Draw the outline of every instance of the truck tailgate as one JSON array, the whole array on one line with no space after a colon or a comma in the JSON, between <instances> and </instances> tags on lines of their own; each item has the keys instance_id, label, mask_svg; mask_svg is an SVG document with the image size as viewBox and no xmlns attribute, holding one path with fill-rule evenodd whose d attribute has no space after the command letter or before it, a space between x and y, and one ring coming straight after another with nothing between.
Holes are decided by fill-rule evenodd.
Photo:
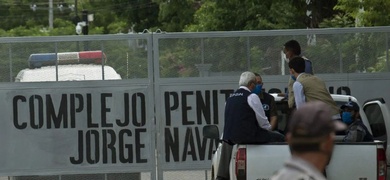
<instances>
[{"instance_id":1,"label":"truck tailgate","mask_svg":"<svg viewBox=\"0 0 390 180\"><path fill-rule=\"evenodd\" d=\"M331 180L350 179L377 179L377 148L383 148L382 143L369 143L336 143L334 149L332 158L326 170L327 179ZM287 144L269 144L265 145L246 145L247 155L247 180L264 180L269 178L276 171L282 167L284 163L290 156L290 152Z\"/></svg>"},{"instance_id":2,"label":"truck tailgate","mask_svg":"<svg viewBox=\"0 0 390 180\"><path fill-rule=\"evenodd\" d=\"M377 179L377 143L364 143L348 144L344 143L342 144L336 144L333 154L332 158L327 168L327 176L329 180L344 179Z\"/></svg>"},{"instance_id":3,"label":"truck tailgate","mask_svg":"<svg viewBox=\"0 0 390 180\"><path fill-rule=\"evenodd\" d=\"M290 157L290 151L287 144L277 144L273 145L267 144L265 145L247 145L247 180L268 180L270 176L272 176L276 170L280 169L283 165L286 160ZM261 162L258 161L261 160Z\"/></svg>"}]
</instances>

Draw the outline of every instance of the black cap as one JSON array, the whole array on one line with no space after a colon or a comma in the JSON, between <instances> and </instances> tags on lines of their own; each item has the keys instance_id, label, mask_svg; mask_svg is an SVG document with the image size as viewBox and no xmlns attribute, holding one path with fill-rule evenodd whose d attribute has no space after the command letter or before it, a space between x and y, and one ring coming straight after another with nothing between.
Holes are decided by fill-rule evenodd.
<instances>
[{"instance_id":1,"label":"black cap","mask_svg":"<svg viewBox=\"0 0 390 180\"><path fill-rule=\"evenodd\" d=\"M353 110L358 112L359 110L359 106L356 102L350 101L349 102L341 106L341 108L342 110L347 109Z\"/></svg>"}]
</instances>

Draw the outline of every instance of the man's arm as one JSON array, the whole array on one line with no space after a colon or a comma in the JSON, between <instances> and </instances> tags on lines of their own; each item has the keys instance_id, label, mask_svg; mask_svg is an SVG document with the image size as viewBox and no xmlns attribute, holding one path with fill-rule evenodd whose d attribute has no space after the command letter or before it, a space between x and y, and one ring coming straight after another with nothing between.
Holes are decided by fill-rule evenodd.
<instances>
[{"instance_id":1,"label":"man's arm","mask_svg":"<svg viewBox=\"0 0 390 180\"><path fill-rule=\"evenodd\" d=\"M277 120L277 116L270 116L270 118L271 130L276 130L276 128L278 124Z\"/></svg>"},{"instance_id":2,"label":"man's arm","mask_svg":"<svg viewBox=\"0 0 390 180\"><path fill-rule=\"evenodd\" d=\"M270 119L269 121L271 125L272 129L272 130L276 130L277 124L278 126L277 115L277 107L275 102L274 97L270 96L273 98L271 98L270 107Z\"/></svg>"},{"instance_id":3,"label":"man's arm","mask_svg":"<svg viewBox=\"0 0 390 180\"><path fill-rule=\"evenodd\" d=\"M293 83L295 82L290 76L288 86L288 91L286 96L288 101L288 104L289 108L293 108L295 103L295 100L293 90Z\"/></svg>"},{"instance_id":4,"label":"man's arm","mask_svg":"<svg viewBox=\"0 0 390 180\"><path fill-rule=\"evenodd\" d=\"M293 87L295 102L296 108L299 109L299 107L303 105L306 102L304 93L302 84L301 83L296 81L295 83L294 81Z\"/></svg>"},{"instance_id":5,"label":"man's arm","mask_svg":"<svg viewBox=\"0 0 390 180\"><path fill-rule=\"evenodd\" d=\"M349 130L347 134L344 138L343 141L346 142L362 142L364 138L365 134L364 130L363 130L357 126L355 126L353 127Z\"/></svg>"},{"instance_id":6,"label":"man's arm","mask_svg":"<svg viewBox=\"0 0 390 180\"><path fill-rule=\"evenodd\" d=\"M271 130L271 126L268 120L268 119L265 114L262 103L261 102L259 96L253 93L252 94L248 96L248 102L249 106L253 109L256 115L256 118L260 127L267 130Z\"/></svg>"}]
</instances>

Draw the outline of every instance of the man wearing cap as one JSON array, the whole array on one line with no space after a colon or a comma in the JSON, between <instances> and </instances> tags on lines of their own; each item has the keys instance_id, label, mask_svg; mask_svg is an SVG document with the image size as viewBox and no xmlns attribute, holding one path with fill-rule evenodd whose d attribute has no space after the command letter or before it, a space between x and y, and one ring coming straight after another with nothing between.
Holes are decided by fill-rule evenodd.
<instances>
[{"instance_id":1,"label":"man wearing cap","mask_svg":"<svg viewBox=\"0 0 390 180\"><path fill-rule=\"evenodd\" d=\"M346 125L340 121L332 119L332 112L328 105L319 101L312 102L309 102L303 105L294 112L288 126L289 130L286 136L286 139L291 152L291 158L285 162L284 167L276 172L270 179L273 180L307 180L311 179L320 180L325 180L323 173L331 158L334 145L335 131L345 129Z\"/></svg>"},{"instance_id":2,"label":"man wearing cap","mask_svg":"<svg viewBox=\"0 0 390 180\"><path fill-rule=\"evenodd\" d=\"M296 57L289 61L289 66L291 75L296 80L293 85L293 89L294 93L296 108L298 109L304 104L308 102L315 101L321 101L327 104L331 108L333 119L341 119L338 105L334 101L326 87L326 83L316 76L311 74L305 73L305 60L300 57Z\"/></svg>"},{"instance_id":3,"label":"man wearing cap","mask_svg":"<svg viewBox=\"0 0 390 180\"><path fill-rule=\"evenodd\" d=\"M359 111L359 107L357 103L352 101L349 101L349 102L341 106L342 112L342 121L348 125L348 127L346 131L346 135L343 139L344 142L371 142L374 140L373 137L361 120L360 117Z\"/></svg>"}]
</instances>

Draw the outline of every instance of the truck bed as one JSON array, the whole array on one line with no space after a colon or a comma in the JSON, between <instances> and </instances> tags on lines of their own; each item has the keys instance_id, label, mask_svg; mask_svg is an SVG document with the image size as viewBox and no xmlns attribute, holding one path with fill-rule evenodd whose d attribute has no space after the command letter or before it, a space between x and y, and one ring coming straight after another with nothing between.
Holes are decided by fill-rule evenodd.
<instances>
[{"instance_id":1,"label":"truck bed","mask_svg":"<svg viewBox=\"0 0 390 180\"><path fill-rule=\"evenodd\" d=\"M337 142L335 145L332 158L326 170L327 177L329 180L352 179L377 179L377 150L384 147L382 142L373 142L351 143ZM272 176L274 172L281 168L286 160L290 157L290 152L287 143L272 143L274 144L258 145L241 145L237 146L233 149L232 158L230 169L230 174L235 174L234 165L237 148L246 148L246 153L247 161L247 179L250 180L254 179L259 180L268 179Z\"/></svg>"}]
</instances>

